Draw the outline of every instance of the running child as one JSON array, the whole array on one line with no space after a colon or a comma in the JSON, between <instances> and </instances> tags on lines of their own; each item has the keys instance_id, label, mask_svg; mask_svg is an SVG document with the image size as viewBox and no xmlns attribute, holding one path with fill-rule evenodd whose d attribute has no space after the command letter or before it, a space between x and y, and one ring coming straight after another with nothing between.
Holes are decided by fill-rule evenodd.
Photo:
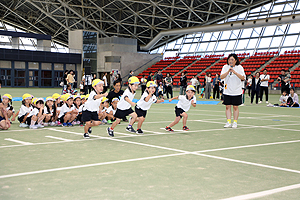
<instances>
[{"instance_id":1,"label":"running child","mask_svg":"<svg viewBox=\"0 0 300 200\"><path fill-rule=\"evenodd\" d=\"M20 123L19 127L29 127L30 124L28 120L27 122L27 117L29 114L33 109L32 104L31 106L32 96L30 94L26 93L22 96L22 104L19 111L18 112L18 120Z\"/></svg>"},{"instance_id":2,"label":"running child","mask_svg":"<svg viewBox=\"0 0 300 200\"><path fill-rule=\"evenodd\" d=\"M173 99L178 99L178 102L175 108L175 112L176 116L175 120L164 129L167 131L173 132L173 129L170 127L172 127L178 123L183 116L183 130L185 130L186 131L190 129L186 126L188 116L186 112L189 110L191 105L194 107L196 107L196 103L195 90L194 86L190 85L186 88L186 95L180 95L169 100L170 103Z\"/></svg>"},{"instance_id":3,"label":"running child","mask_svg":"<svg viewBox=\"0 0 300 200\"><path fill-rule=\"evenodd\" d=\"M135 121L136 121L137 115L132 109L131 106L135 106L135 103L133 102L132 101L136 93L136 91L140 82L139 83L139 79L135 76L133 76L128 79L128 87L124 92L120 99L119 103L117 105L117 110L115 114L116 121L112 124L112 126L107 128L107 133L108 131L109 136L114 137L114 128L120 123L121 119L122 119L127 116L131 116L131 119L129 123L128 127L126 127L126 131L133 132L131 133L136 133L132 126Z\"/></svg>"},{"instance_id":4,"label":"running child","mask_svg":"<svg viewBox=\"0 0 300 200\"><path fill-rule=\"evenodd\" d=\"M82 116L82 121L86 123L84 127L84 133L83 137L85 138L89 138L89 134L93 133L91 127L96 126L98 126L101 122L99 119L98 114L99 108L103 97L107 96L107 93L101 94L103 91L104 83L103 81L99 79L95 79L92 83L92 90L88 97L88 98L83 107Z\"/></svg>"},{"instance_id":5,"label":"running child","mask_svg":"<svg viewBox=\"0 0 300 200\"><path fill-rule=\"evenodd\" d=\"M65 94L64 98L65 102L62 107L61 106L60 113L58 119L62 125L66 127L67 126L73 126L72 123L76 118L78 113L78 112L73 104L73 96L70 94Z\"/></svg>"},{"instance_id":6,"label":"running child","mask_svg":"<svg viewBox=\"0 0 300 200\"><path fill-rule=\"evenodd\" d=\"M141 129L142 123L144 122L147 112L150 108L153 103L160 103L164 101L163 99L158 100L154 93L155 93L157 85L156 85L154 81L148 81L146 85L146 89L145 91L138 102L137 103L135 107L135 111L137 115L137 120L138 122L136 134L143 134L143 132Z\"/></svg>"},{"instance_id":7,"label":"running child","mask_svg":"<svg viewBox=\"0 0 300 200\"><path fill-rule=\"evenodd\" d=\"M107 116L107 120L108 118L107 122L108 124L112 124L112 120L113 122L116 118L114 116L116 112L117 108L117 103L118 105L119 99L116 97L112 99L111 102L111 106L106 110Z\"/></svg>"}]
</instances>

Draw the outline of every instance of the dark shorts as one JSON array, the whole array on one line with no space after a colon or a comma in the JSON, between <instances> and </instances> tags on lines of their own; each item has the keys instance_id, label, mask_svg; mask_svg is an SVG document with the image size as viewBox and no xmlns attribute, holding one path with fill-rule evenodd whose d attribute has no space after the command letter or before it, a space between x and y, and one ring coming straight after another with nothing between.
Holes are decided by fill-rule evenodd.
<instances>
[{"instance_id":1,"label":"dark shorts","mask_svg":"<svg viewBox=\"0 0 300 200\"><path fill-rule=\"evenodd\" d=\"M58 119L59 122L64 123L64 120L65 114L63 115L59 118Z\"/></svg>"},{"instance_id":2,"label":"dark shorts","mask_svg":"<svg viewBox=\"0 0 300 200\"><path fill-rule=\"evenodd\" d=\"M122 110L118 109L117 110L114 116L117 118L122 119L124 118L122 117L125 117L129 115L134 112L132 109L133 108L130 108L126 110Z\"/></svg>"},{"instance_id":3,"label":"dark shorts","mask_svg":"<svg viewBox=\"0 0 300 200\"><path fill-rule=\"evenodd\" d=\"M137 117L144 117L145 119L147 112L147 110L143 110L139 108L138 109L136 105L135 107L135 111L137 115Z\"/></svg>"},{"instance_id":4,"label":"dark shorts","mask_svg":"<svg viewBox=\"0 0 300 200\"><path fill-rule=\"evenodd\" d=\"M32 116L28 117L27 117L24 123L28 125L31 125L31 118ZM25 115L24 115L20 117L18 117L18 120L21 124L23 122Z\"/></svg>"},{"instance_id":5,"label":"dark shorts","mask_svg":"<svg viewBox=\"0 0 300 200\"><path fill-rule=\"evenodd\" d=\"M181 114L184 112L185 112L182 108L178 108L176 105L175 110L176 117L180 116L178 117L182 118Z\"/></svg>"},{"instance_id":6,"label":"dark shorts","mask_svg":"<svg viewBox=\"0 0 300 200\"><path fill-rule=\"evenodd\" d=\"M233 96L227 95L224 94L224 100L223 104L225 105L229 105L238 106L242 104L242 95Z\"/></svg>"},{"instance_id":7,"label":"dark shorts","mask_svg":"<svg viewBox=\"0 0 300 200\"><path fill-rule=\"evenodd\" d=\"M83 122L92 121L100 121L98 114L95 110L95 112L87 111L83 111L82 114L82 120Z\"/></svg>"},{"instance_id":8,"label":"dark shorts","mask_svg":"<svg viewBox=\"0 0 300 200\"><path fill-rule=\"evenodd\" d=\"M5 120L1 115L0 117L0 121Z\"/></svg>"}]
</instances>

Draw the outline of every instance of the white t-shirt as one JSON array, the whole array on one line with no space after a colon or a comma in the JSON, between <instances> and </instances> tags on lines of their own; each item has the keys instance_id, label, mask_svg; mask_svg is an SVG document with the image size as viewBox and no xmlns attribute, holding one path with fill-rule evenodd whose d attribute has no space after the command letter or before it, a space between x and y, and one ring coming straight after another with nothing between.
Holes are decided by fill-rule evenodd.
<instances>
[{"instance_id":1,"label":"white t-shirt","mask_svg":"<svg viewBox=\"0 0 300 200\"><path fill-rule=\"evenodd\" d=\"M111 107L107 108L106 113L108 113L109 114L112 110L114 116L116 112L117 111L113 109L113 106L109 106Z\"/></svg>"},{"instance_id":2,"label":"white t-shirt","mask_svg":"<svg viewBox=\"0 0 300 200\"><path fill-rule=\"evenodd\" d=\"M196 78L192 78L191 81L191 83L195 88L197 85L198 80Z\"/></svg>"},{"instance_id":3,"label":"white t-shirt","mask_svg":"<svg viewBox=\"0 0 300 200\"><path fill-rule=\"evenodd\" d=\"M51 109L50 107L50 112L48 112L48 109L45 105L44 110L44 114L49 114L53 115L53 108Z\"/></svg>"},{"instance_id":4,"label":"white t-shirt","mask_svg":"<svg viewBox=\"0 0 300 200\"><path fill-rule=\"evenodd\" d=\"M195 94L191 100L188 100L187 96L185 95L179 95L178 98L178 102L176 106L179 108L183 109L186 113L190 108L191 105L192 99L194 103L196 103L196 99Z\"/></svg>"},{"instance_id":5,"label":"white t-shirt","mask_svg":"<svg viewBox=\"0 0 300 200\"><path fill-rule=\"evenodd\" d=\"M107 80L106 76L103 76L104 86L108 86Z\"/></svg>"},{"instance_id":6,"label":"white t-shirt","mask_svg":"<svg viewBox=\"0 0 300 200\"><path fill-rule=\"evenodd\" d=\"M103 98L95 99L93 98L97 95L95 91L92 91L89 96L87 100L84 105L83 110L84 111L97 112L99 111L99 107L101 103L102 99Z\"/></svg>"},{"instance_id":7,"label":"white t-shirt","mask_svg":"<svg viewBox=\"0 0 300 200\"><path fill-rule=\"evenodd\" d=\"M131 88L127 88L124 92L120 99L120 100L117 105L117 108L121 110L126 110L130 108L131 108L131 106L125 99L125 97L127 97L132 101L136 93L133 94L130 89Z\"/></svg>"},{"instance_id":8,"label":"white t-shirt","mask_svg":"<svg viewBox=\"0 0 300 200\"><path fill-rule=\"evenodd\" d=\"M242 89L244 82L233 73L228 73L228 74L224 79L224 81L225 85L223 94L233 96L237 96L242 94ZM244 71L243 67L240 65L236 66L234 66L233 69L234 70L239 74L245 77L246 77ZM226 65L223 66L221 73L221 75L227 72L230 68L230 66L226 64Z\"/></svg>"},{"instance_id":9,"label":"white t-shirt","mask_svg":"<svg viewBox=\"0 0 300 200\"><path fill-rule=\"evenodd\" d=\"M6 109L6 111L7 111L11 110L14 114L15 111L13 107L9 104L8 105Z\"/></svg>"},{"instance_id":10,"label":"white t-shirt","mask_svg":"<svg viewBox=\"0 0 300 200\"><path fill-rule=\"evenodd\" d=\"M91 85L92 83L92 79L93 79L91 75L85 75L82 77L82 81L85 80L85 83L83 84L87 85Z\"/></svg>"},{"instance_id":11,"label":"white t-shirt","mask_svg":"<svg viewBox=\"0 0 300 200\"><path fill-rule=\"evenodd\" d=\"M84 104L83 104L79 107L78 111L80 114L83 110Z\"/></svg>"},{"instance_id":12,"label":"white t-shirt","mask_svg":"<svg viewBox=\"0 0 300 200\"><path fill-rule=\"evenodd\" d=\"M284 96L282 94L279 100L281 103L287 103L288 96Z\"/></svg>"},{"instance_id":13,"label":"white t-shirt","mask_svg":"<svg viewBox=\"0 0 300 200\"><path fill-rule=\"evenodd\" d=\"M68 107L66 103L61 107L60 112L60 113L58 117L59 118L60 118L66 113L71 111L75 109L75 105L74 107L73 103L70 109L69 106Z\"/></svg>"},{"instance_id":14,"label":"white t-shirt","mask_svg":"<svg viewBox=\"0 0 300 200\"><path fill-rule=\"evenodd\" d=\"M154 95L152 95L152 98L151 96L148 102L145 101L145 100L148 95L149 95L148 91L145 91L141 97L141 98L137 103L137 107L145 111L150 109L151 105L154 103L156 103L157 99L158 98Z\"/></svg>"},{"instance_id":15,"label":"white t-shirt","mask_svg":"<svg viewBox=\"0 0 300 200\"><path fill-rule=\"evenodd\" d=\"M158 92L162 92L163 90L163 86L161 84L158 88Z\"/></svg>"},{"instance_id":16,"label":"white t-shirt","mask_svg":"<svg viewBox=\"0 0 300 200\"><path fill-rule=\"evenodd\" d=\"M33 109L33 107L32 106L26 107L25 105L21 105L19 112L18 117L21 117L27 114L28 113L30 113Z\"/></svg>"},{"instance_id":17,"label":"white t-shirt","mask_svg":"<svg viewBox=\"0 0 300 200\"><path fill-rule=\"evenodd\" d=\"M270 76L268 74L266 75L263 74L261 75L260 76L261 81L263 79L267 79L270 80ZM262 81L261 82L260 86L264 87L268 87L268 81Z\"/></svg>"},{"instance_id":18,"label":"white t-shirt","mask_svg":"<svg viewBox=\"0 0 300 200\"><path fill-rule=\"evenodd\" d=\"M27 117L30 117L38 114L39 113L39 109L35 107L34 109L33 107L33 109L29 114Z\"/></svg>"}]
</instances>

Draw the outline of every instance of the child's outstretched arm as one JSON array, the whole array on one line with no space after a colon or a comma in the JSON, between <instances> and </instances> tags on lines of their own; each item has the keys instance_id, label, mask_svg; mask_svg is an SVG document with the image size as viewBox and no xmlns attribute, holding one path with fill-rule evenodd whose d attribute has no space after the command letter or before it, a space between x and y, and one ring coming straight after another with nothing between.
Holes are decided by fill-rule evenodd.
<instances>
[{"instance_id":1,"label":"child's outstretched arm","mask_svg":"<svg viewBox=\"0 0 300 200\"><path fill-rule=\"evenodd\" d=\"M135 103L131 101L128 97L125 97L124 100L128 102L131 106L135 106Z\"/></svg>"},{"instance_id":2,"label":"child's outstretched arm","mask_svg":"<svg viewBox=\"0 0 300 200\"><path fill-rule=\"evenodd\" d=\"M175 97L174 97L170 99L169 98L169 102L170 102L175 99L178 99L178 96L177 96Z\"/></svg>"},{"instance_id":3,"label":"child's outstretched arm","mask_svg":"<svg viewBox=\"0 0 300 200\"><path fill-rule=\"evenodd\" d=\"M98 99L104 97L105 97L109 94L107 92L103 94L98 94L94 96L94 99Z\"/></svg>"},{"instance_id":4,"label":"child's outstretched arm","mask_svg":"<svg viewBox=\"0 0 300 200\"><path fill-rule=\"evenodd\" d=\"M192 107L193 106L194 107L196 107L196 102L195 104L193 99L191 102Z\"/></svg>"},{"instance_id":5,"label":"child's outstretched arm","mask_svg":"<svg viewBox=\"0 0 300 200\"><path fill-rule=\"evenodd\" d=\"M164 102L164 99L159 99L161 100L157 100L156 103L160 103Z\"/></svg>"}]
</instances>

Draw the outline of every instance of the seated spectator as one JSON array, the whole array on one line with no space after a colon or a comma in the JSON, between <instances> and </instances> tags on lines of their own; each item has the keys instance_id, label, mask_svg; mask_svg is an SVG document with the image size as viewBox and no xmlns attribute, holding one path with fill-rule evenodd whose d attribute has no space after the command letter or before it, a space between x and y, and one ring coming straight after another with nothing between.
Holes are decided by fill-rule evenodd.
<instances>
[{"instance_id":1,"label":"seated spectator","mask_svg":"<svg viewBox=\"0 0 300 200\"><path fill-rule=\"evenodd\" d=\"M72 94L73 96L74 92L71 85L69 84L68 83L66 89L63 90L63 94L68 94L66 93L71 94Z\"/></svg>"},{"instance_id":2,"label":"seated spectator","mask_svg":"<svg viewBox=\"0 0 300 200\"><path fill-rule=\"evenodd\" d=\"M283 106L286 107L287 106L287 102L288 98L286 90L285 92L284 90L279 100L281 103L280 102L279 106Z\"/></svg>"},{"instance_id":3,"label":"seated spectator","mask_svg":"<svg viewBox=\"0 0 300 200\"><path fill-rule=\"evenodd\" d=\"M298 96L295 92L293 88L292 89L291 87L290 92L287 102L287 105L291 107L299 107L299 102L298 104L299 99L298 101Z\"/></svg>"}]
</instances>

